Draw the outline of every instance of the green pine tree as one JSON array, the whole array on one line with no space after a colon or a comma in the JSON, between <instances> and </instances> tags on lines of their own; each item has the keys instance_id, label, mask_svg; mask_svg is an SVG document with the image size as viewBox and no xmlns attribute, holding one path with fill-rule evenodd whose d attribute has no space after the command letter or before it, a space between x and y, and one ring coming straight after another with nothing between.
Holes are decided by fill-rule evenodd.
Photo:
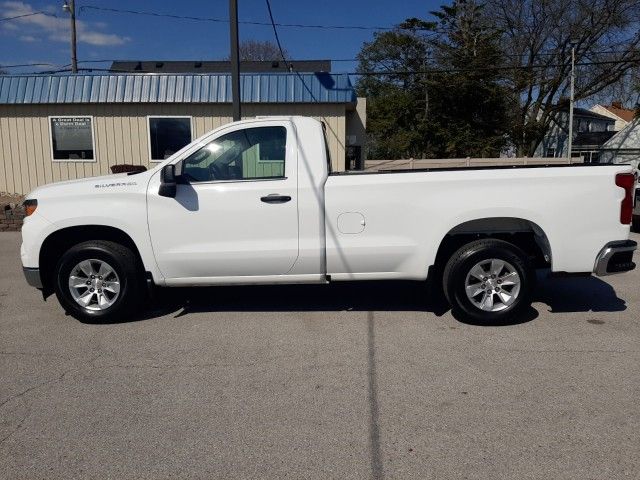
<instances>
[{"instance_id":1,"label":"green pine tree","mask_svg":"<svg viewBox=\"0 0 640 480\"><path fill-rule=\"evenodd\" d=\"M373 41L365 44L359 55L361 72L387 71L391 74L363 76L358 84L359 94L368 97L369 158L437 158L497 156L505 145L509 126L510 93L503 83L498 66L502 64L503 56L499 46L500 35L491 25L482 5L473 0L457 0L450 6L444 6L432 14L437 21L431 22L413 18L407 20L394 31L376 34Z\"/></svg>"}]
</instances>

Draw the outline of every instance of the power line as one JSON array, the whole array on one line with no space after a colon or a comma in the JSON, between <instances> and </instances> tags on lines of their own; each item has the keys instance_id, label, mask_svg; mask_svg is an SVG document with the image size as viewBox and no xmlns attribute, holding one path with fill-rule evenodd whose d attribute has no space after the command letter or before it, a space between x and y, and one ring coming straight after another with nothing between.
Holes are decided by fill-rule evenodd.
<instances>
[{"instance_id":1,"label":"power line","mask_svg":"<svg viewBox=\"0 0 640 480\"><path fill-rule=\"evenodd\" d=\"M44 15L46 16L57 17L53 14L41 11L36 11L38 12L33 12L25 14L17 15L16 16L0 18L0 21L7 21L37 15Z\"/></svg>"},{"instance_id":2,"label":"power line","mask_svg":"<svg viewBox=\"0 0 640 480\"><path fill-rule=\"evenodd\" d=\"M482 67L490 70L498 68L502 68L506 70L519 68L524 70L529 69L551 68L561 66L561 64L553 65L535 64L530 66L526 65L519 65L499 67ZM55 66L66 67L71 65L69 64L62 65L51 63L26 63L22 64L4 65L0 64L1 68L13 68L33 66ZM121 61L120 59L104 59L100 60L78 60L78 63L103 63ZM327 59L328 61L337 63L344 62L358 62L359 58L341 58L339 59ZM619 54L629 53L627 51L617 50L605 50L592 53L595 55L606 53ZM585 62L577 63L576 65L587 66L603 62L592 61L594 62ZM296 62L307 61L303 59L288 59L288 63ZM625 63L627 60L614 61L605 61L605 63ZM147 73L158 73L158 70L141 72L139 69L138 72ZM509 55L506 57L510 58L513 56ZM470 71L476 70L474 69L467 69ZM520 55L513 55L514 58ZM215 62L219 60L211 60ZM423 73L419 71L415 73Z\"/></svg>"},{"instance_id":3,"label":"power line","mask_svg":"<svg viewBox=\"0 0 640 480\"><path fill-rule=\"evenodd\" d=\"M91 10L103 11L115 13L121 13L178 19L183 20L200 21L220 23L230 23L227 19L211 17L201 17L180 15L147 11L141 11L101 7L90 5L80 6L80 11ZM362 30L375 31L390 31L400 28L393 26L377 26L355 25L329 25L313 24L291 23L274 23L279 27L299 28L322 29ZM251 21L239 21L240 24L271 27L273 25L269 22ZM408 30L428 31L431 29L421 28L407 29Z\"/></svg>"},{"instance_id":4,"label":"power line","mask_svg":"<svg viewBox=\"0 0 640 480\"><path fill-rule=\"evenodd\" d=\"M271 25L272 26L276 42L281 56L287 68L287 70L291 71L291 68L286 58L285 57L284 53L279 37L274 19L270 3L270 0L266 0L266 3L270 19Z\"/></svg>"},{"instance_id":5,"label":"power line","mask_svg":"<svg viewBox=\"0 0 640 480\"><path fill-rule=\"evenodd\" d=\"M293 71L293 70L287 61L279 38L270 3L270 0L265 0L266 2L270 20L273 30L277 45L282 58L289 71ZM317 102L317 100L313 92L306 83L303 77L299 72L295 71L295 73L301 82L305 89L310 95L313 100Z\"/></svg>"},{"instance_id":6,"label":"power line","mask_svg":"<svg viewBox=\"0 0 640 480\"><path fill-rule=\"evenodd\" d=\"M6 65L0 64L0 68L13 68L24 67L45 66L57 67L61 65L59 65L50 63L23 63L25 64L20 64Z\"/></svg>"},{"instance_id":7,"label":"power line","mask_svg":"<svg viewBox=\"0 0 640 480\"><path fill-rule=\"evenodd\" d=\"M229 23L230 20L210 17L201 17L187 16L172 14L166 14L148 11L140 11L121 9L94 6L90 5L85 5L80 7L79 11L92 10L103 11L115 13L126 13L130 14L160 17L171 18L183 20L201 21L223 23Z\"/></svg>"},{"instance_id":8,"label":"power line","mask_svg":"<svg viewBox=\"0 0 640 480\"><path fill-rule=\"evenodd\" d=\"M482 71L515 71L522 70L526 71L565 67L565 64L536 64L530 65L492 66L472 68L451 68L437 69L403 70L366 71L344 72L340 73L357 76L413 75L460 73L470 73ZM611 60L578 62L577 61L576 66L597 66L612 65L628 63L638 63L640 67L640 55L632 58ZM70 65L60 65L49 63L24 63L26 64L0 65L1 68L6 68L32 66L48 66L61 67L61 69L56 71L49 71L31 72L35 74L60 73ZM133 71L126 69L116 69L104 68L86 67L79 70L88 71L122 73L163 73L156 70L150 71L139 70ZM274 32L276 35L276 43L278 44L282 58L290 71L299 75L299 72L293 71L291 62L283 55L283 51L276 28ZM81 60L77 63L99 63L112 62L115 60ZM185 73L194 73L192 72L182 72ZM266 0L268 4L270 0Z\"/></svg>"},{"instance_id":9,"label":"power line","mask_svg":"<svg viewBox=\"0 0 640 480\"><path fill-rule=\"evenodd\" d=\"M436 69L420 70L398 70L376 71L352 72L347 72L351 75L366 76L402 75L425 74L467 73L471 73L479 71L498 71L521 70L539 70L544 69L566 67L566 64L541 64L537 65L524 65L502 66L497 66L470 68ZM603 61L578 62L574 66L595 66L610 65L639 62L640 64L640 56L634 58Z\"/></svg>"}]
</instances>

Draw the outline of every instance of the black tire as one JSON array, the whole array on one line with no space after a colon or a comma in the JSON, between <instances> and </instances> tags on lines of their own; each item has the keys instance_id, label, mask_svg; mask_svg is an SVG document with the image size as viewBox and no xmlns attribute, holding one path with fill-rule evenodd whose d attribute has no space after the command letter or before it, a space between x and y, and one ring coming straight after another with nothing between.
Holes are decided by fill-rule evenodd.
<instances>
[{"instance_id":1,"label":"black tire","mask_svg":"<svg viewBox=\"0 0 640 480\"><path fill-rule=\"evenodd\" d=\"M142 269L136 255L127 247L113 241L95 240L80 243L72 247L63 254L56 266L54 273L54 290L59 301L67 313L81 321L89 323L108 323L128 320L138 309L144 294ZM119 294L112 305L102 310L94 310L82 306L74 300L69 285L69 277L73 268L81 262L90 259L96 259L106 262L116 273L120 282Z\"/></svg>"},{"instance_id":2,"label":"black tire","mask_svg":"<svg viewBox=\"0 0 640 480\"><path fill-rule=\"evenodd\" d=\"M529 258L521 249L514 245L504 241L492 239L473 241L465 245L459 249L451 256L446 265L443 274L443 287L445 295L453 310L461 319L479 324L498 324L512 321L520 316L531 304L532 293L535 287L535 271ZM515 296L515 300L509 305L498 311L487 311L474 304L468 297L466 292L467 276L476 264L488 259L497 259L505 261L515 268L519 276L520 284L519 292ZM492 298L500 298L495 296L492 292ZM482 292L478 298L482 298Z\"/></svg>"}]
</instances>

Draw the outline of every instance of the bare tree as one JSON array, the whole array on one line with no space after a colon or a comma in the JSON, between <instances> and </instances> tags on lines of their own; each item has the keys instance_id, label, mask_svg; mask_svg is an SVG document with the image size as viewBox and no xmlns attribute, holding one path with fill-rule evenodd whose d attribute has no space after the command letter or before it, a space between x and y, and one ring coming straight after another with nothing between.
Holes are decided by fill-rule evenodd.
<instances>
[{"instance_id":1,"label":"bare tree","mask_svg":"<svg viewBox=\"0 0 640 480\"><path fill-rule=\"evenodd\" d=\"M589 98L618 83L630 72L640 65L640 32L637 27L637 20L640 16L640 0L487 0L488 8L492 11L496 24L503 32L503 46L506 56L506 65L519 68L507 71L507 78L514 93L515 104L512 110L513 115L511 137L520 155L533 155L558 110L566 107L571 66L571 49L575 45L577 69L575 96L576 100Z\"/></svg>"},{"instance_id":2,"label":"bare tree","mask_svg":"<svg viewBox=\"0 0 640 480\"><path fill-rule=\"evenodd\" d=\"M283 60L277 45L270 41L246 40L241 42L240 41L239 50L240 61L274 61ZM283 48L283 52L286 58L289 59L289 53ZM231 59L228 56L226 60Z\"/></svg>"},{"instance_id":3,"label":"bare tree","mask_svg":"<svg viewBox=\"0 0 640 480\"><path fill-rule=\"evenodd\" d=\"M625 74L621 80L607 87L590 98L591 103L598 103L602 105L607 105L617 101L621 102L626 108L637 108L640 104L640 67L635 67Z\"/></svg>"}]
</instances>

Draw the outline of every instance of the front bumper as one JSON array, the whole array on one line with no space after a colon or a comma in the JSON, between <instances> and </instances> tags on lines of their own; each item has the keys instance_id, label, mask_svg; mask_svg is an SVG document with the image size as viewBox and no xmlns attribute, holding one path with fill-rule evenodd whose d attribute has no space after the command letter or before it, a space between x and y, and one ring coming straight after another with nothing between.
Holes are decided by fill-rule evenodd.
<instances>
[{"instance_id":1,"label":"front bumper","mask_svg":"<svg viewBox=\"0 0 640 480\"><path fill-rule=\"evenodd\" d=\"M39 268L33 268L23 267L23 272L27 282L31 286L42 290L43 286L39 270Z\"/></svg>"},{"instance_id":2,"label":"front bumper","mask_svg":"<svg viewBox=\"0 0 640 480\"><path fill-rule=\"evenodd\" d=\"M601 250L596 259L593 272L598 276L604 276L629 271L634 269L636 265L633 261L633 254L637 247L637 242L630 240L624 241L617 241L609 243Z\"/></svg>"}]
</instances>

